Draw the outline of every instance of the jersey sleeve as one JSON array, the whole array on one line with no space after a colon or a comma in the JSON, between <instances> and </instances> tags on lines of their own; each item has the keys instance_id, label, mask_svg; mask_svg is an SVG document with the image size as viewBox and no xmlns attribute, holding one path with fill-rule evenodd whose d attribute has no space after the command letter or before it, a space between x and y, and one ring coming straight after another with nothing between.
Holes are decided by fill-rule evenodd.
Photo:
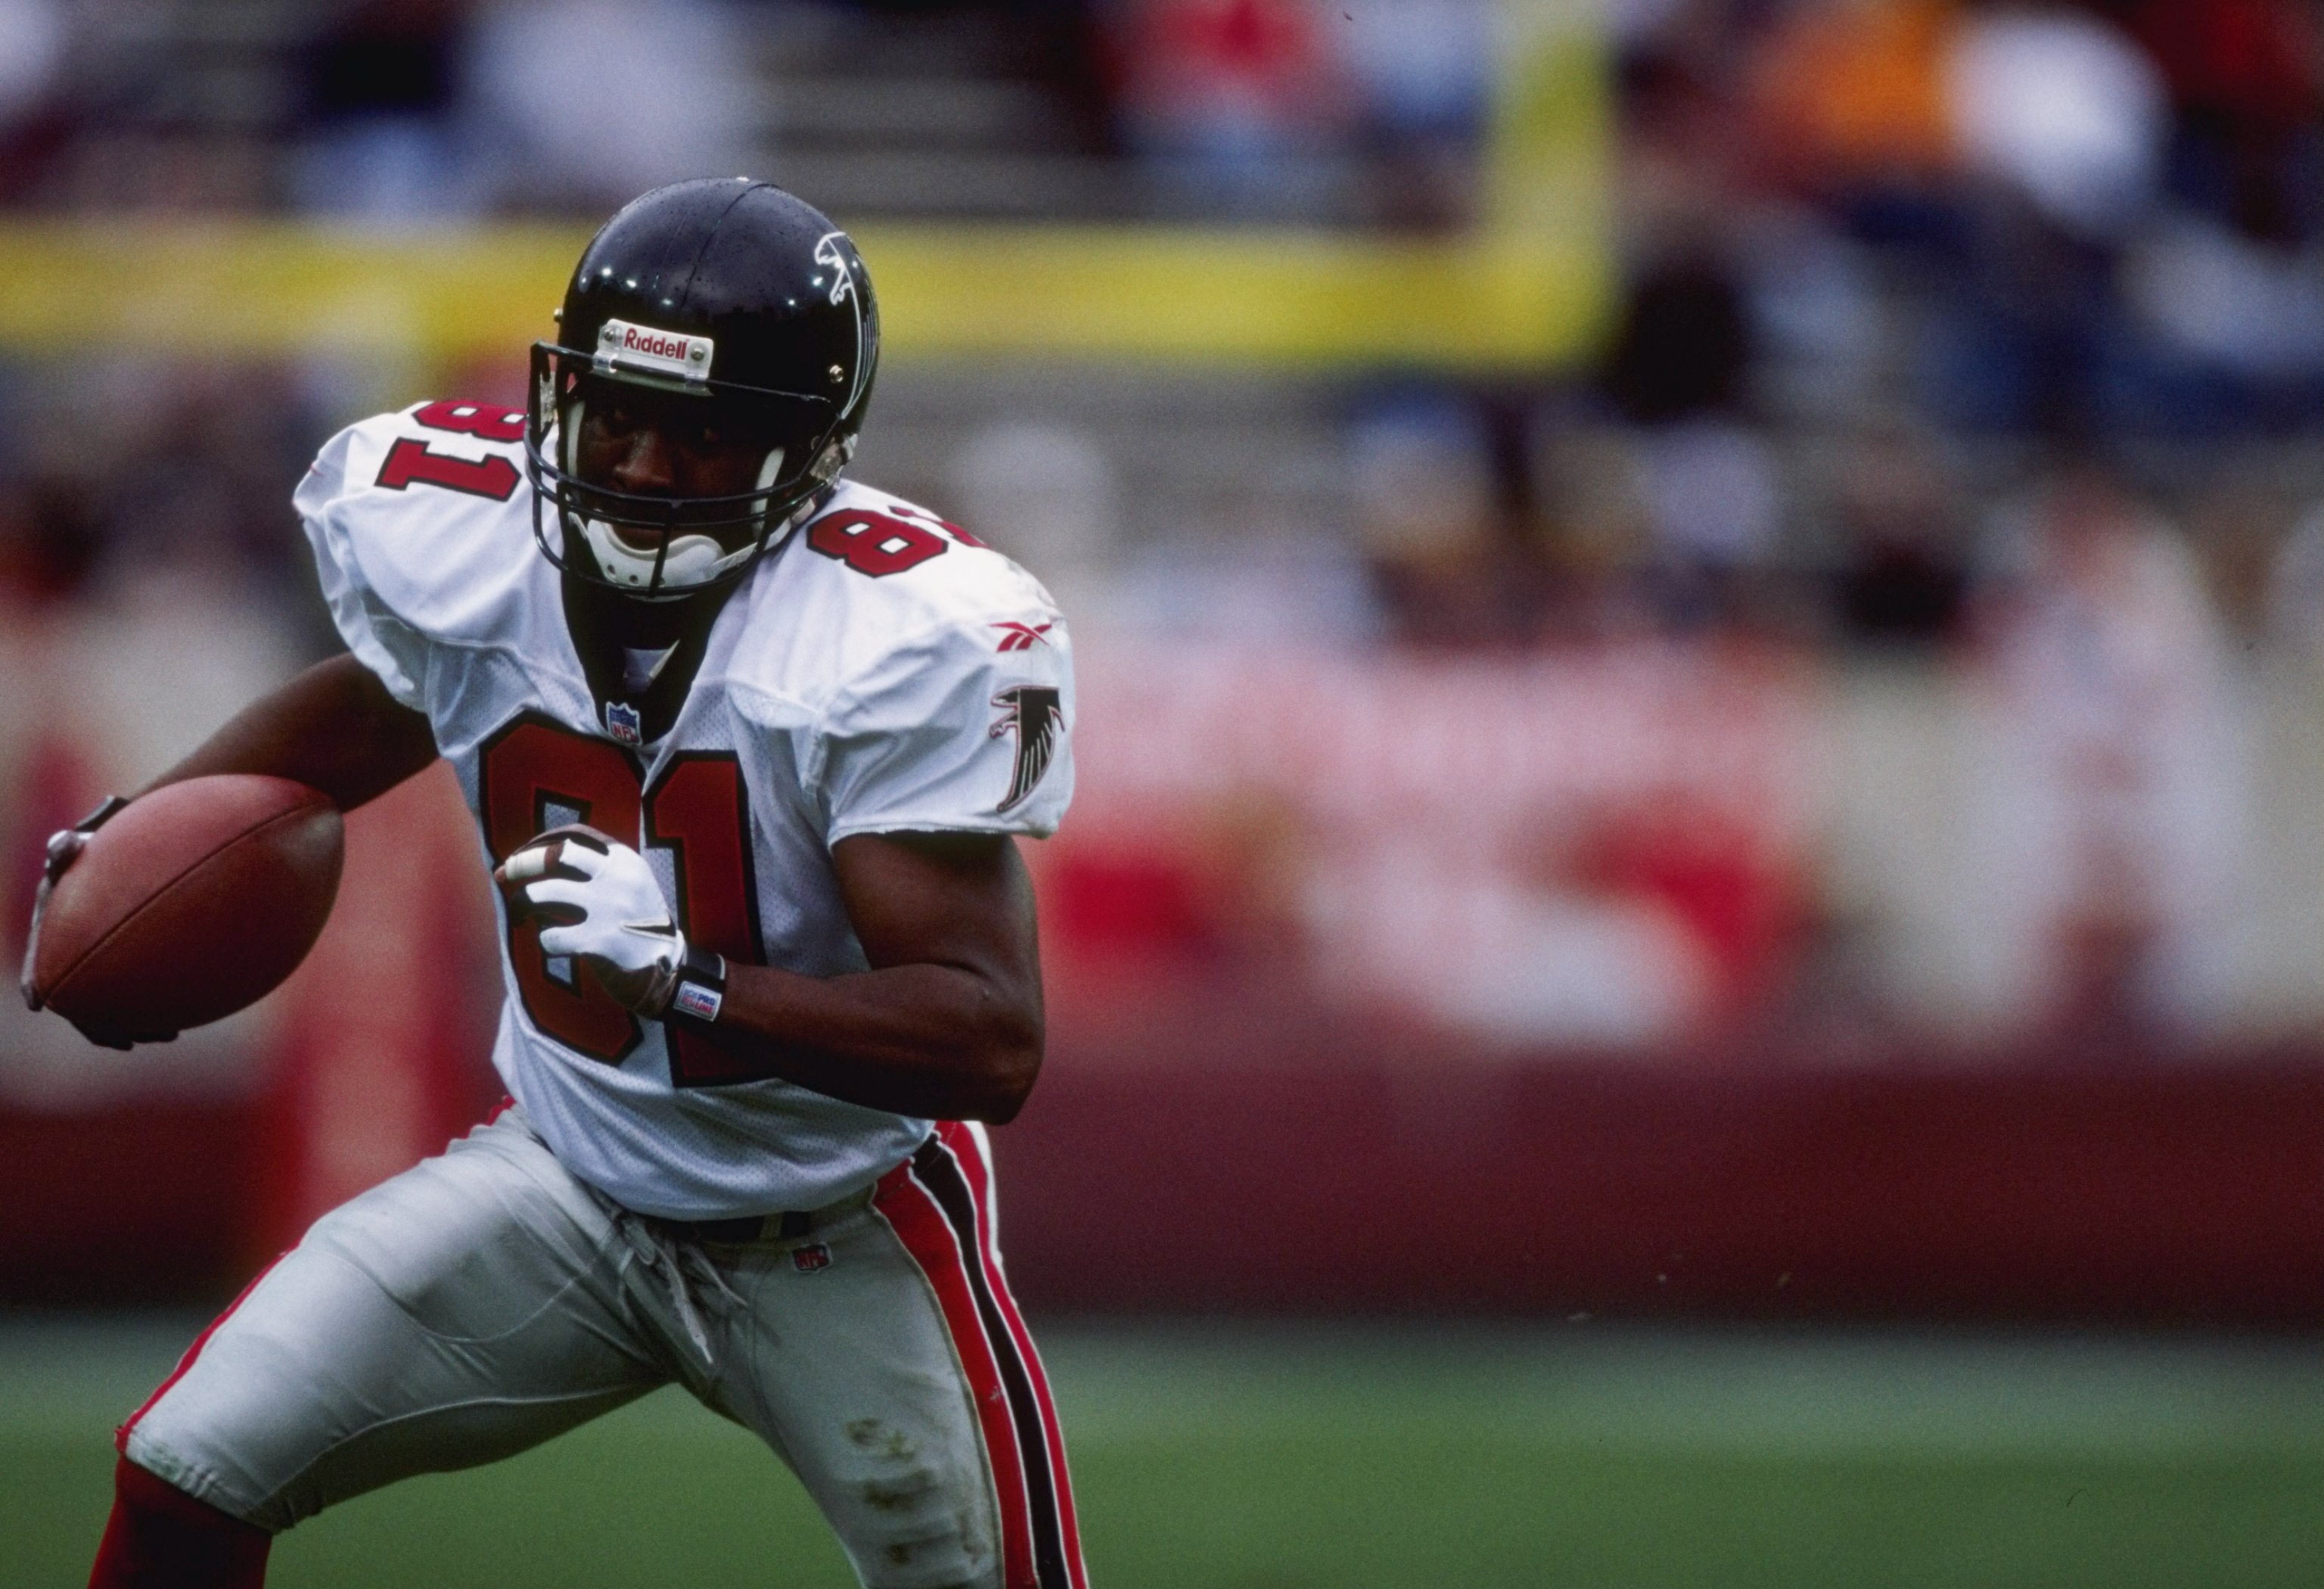
<instances>
[{"instance_id":1,"label":"jersey sleeve","mask_svg":"<svg viewBox=\"0 0 2324 1589\"><path fill-rule=\"evenodd\" d=\"M1056 829L1071 797L1074 777L1071 736L1074 708L1069 640L1056 613L1045 611L1021 618L982 624L952 624L889 651L836 695L824 715L816 773L833 844L856 834L900 831L981 831L1046 836Z\"/></svg>"},{"instance_id":2,"label":"jersey sleeve","mask_svg":"<svg viewBox=\"0 0 2324 1589\"><path fill-rule=\"evenodd\" d=\"M358 509L358 494L347 480L348 459L356 432L352 427L327 442L292 495L316 559L319 583L337 628L347 647L381 681L398 703L423 711L424 646L420 636L401 620L374 589L360 561L350 521Z\"/></svg>"}]
</instances>

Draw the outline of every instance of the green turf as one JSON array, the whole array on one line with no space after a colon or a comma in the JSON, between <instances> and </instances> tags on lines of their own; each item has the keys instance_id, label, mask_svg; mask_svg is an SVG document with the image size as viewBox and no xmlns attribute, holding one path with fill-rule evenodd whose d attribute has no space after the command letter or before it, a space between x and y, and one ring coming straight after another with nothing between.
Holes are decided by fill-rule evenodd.
<instances>
[{"instance_id":1,"label":"green turf","mask_svg":"<svg viewBox=\"0 0 2324 1589\"><path fill-rule=\"evenodd\" d=\"M1592 1326L1517 1329L1056 1332L1048 1352L1073 1448L1093 1576L1098 1589L1495 1586L1976 1586L2312 1585L2324 1581L2324 1350L2292 1344L1623 1334ZM298 1586L846 1585L853 1579L797 1490L752 1439L667 1391L528 1456L489 1469L419 1481L340 1508L278 1544L272 1583ZM78 1584L106 1504L107 1430L171 1358L185 1329L143 1323L52 1321L0 1326L0 1586Z\"/></svg>"}]
</instances>

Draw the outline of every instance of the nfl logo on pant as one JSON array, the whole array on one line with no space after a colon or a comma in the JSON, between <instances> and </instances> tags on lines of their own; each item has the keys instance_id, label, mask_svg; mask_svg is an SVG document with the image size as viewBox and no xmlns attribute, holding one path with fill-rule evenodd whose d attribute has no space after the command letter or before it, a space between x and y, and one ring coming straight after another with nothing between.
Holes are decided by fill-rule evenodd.
<instances>
[{"instance_id":1,"label":"nfl logo on pant","mask_svg":"<svg viewBox=\"0 0 2324 1589\"><path fill-rule=\"evenodd\" d=\"M800 1246L793 1250L792 1259L795 1269L802 1274L817 1272L828 1267L831 1261L831 1254L827 1246L818 1243Z\"/></svg>"}]
</instances>

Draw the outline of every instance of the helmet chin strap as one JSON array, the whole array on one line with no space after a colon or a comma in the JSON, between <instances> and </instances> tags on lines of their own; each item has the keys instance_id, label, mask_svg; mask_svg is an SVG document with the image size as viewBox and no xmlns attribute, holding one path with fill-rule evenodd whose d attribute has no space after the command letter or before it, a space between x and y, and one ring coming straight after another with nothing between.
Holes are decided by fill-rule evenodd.
<instances>
[{"instance_id":1,"label":"helmet chin strap","mask_svg":"<svg viewBox=\"0 0 2324 1589\"><path fill-rule=\"evenodd\" d=\"M779 446L770 451L757 476L755 489L762 493L770 491L776 482L786 457L786 449ZM779 543L797 522L797 515L779 526L761 526L765 545L770 550Z\"/></svg>"},{"instance_id":2,"label":"helmet chin strap","mask_svg":"<svg viewBox=\"0 0 2324 1589\"><path fill-rule=\"evenodd\" d=\"M631 547L605 521L591 519L582 522L583 535L604 577L616 587L644 595L680 595L710 584L749 560L759 550L756 541L731 552L715 537L700 534L675 534L659 552Z\"/></svg>"}]
</instances>

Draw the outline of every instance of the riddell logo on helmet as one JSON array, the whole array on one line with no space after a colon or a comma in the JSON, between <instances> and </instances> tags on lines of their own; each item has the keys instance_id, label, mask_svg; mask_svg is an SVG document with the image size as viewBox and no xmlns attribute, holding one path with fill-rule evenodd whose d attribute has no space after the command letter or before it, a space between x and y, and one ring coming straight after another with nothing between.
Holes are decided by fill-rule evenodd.
<instances>
[{"instance_id":1,"label":"riddell logo on helmet","mask_svg":"<svg viewBox=\"0 0 2324 1589\"><path fill-rule=\"evenodd\" d=\"M690 381L708 380L715 344L712 338L671 332L609 319L600 328L595 362L601 370L612 367L628 367L676 375Z\"/></svg>"}]
</instances>

